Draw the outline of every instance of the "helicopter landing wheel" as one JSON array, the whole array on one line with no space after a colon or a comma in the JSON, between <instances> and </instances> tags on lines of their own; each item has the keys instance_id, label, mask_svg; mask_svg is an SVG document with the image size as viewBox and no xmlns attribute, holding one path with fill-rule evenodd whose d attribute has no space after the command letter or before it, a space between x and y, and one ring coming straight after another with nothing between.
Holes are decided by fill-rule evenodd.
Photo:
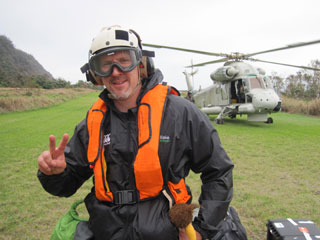
<instances>
[{"instance_id":1,"label":"helicopter landing wheel","mask_svg":"<svg viewBox=\"0 0 320 240\"><path fill-rule=\"evenodd\" d=\"M265 123L270 124L274 123L273 122L273 120L270 116Z\"/></svg>"},{"instance_id":2,"label":"helicopter landing wheel","mask_svg":"<svg viewBox=\"0 0 320 240\"><path fill-rule=\"evenodd\" d=\"M222 119L216 119L215 123L216 122L218 124L224 124L224 120Z\"/></svg>"},{"instance_id":3,"label":"helicopter landing wheel","mask_svg":"<svg viewBox=\"0 0 320 240\"><path fill-rule=\"evenodd\" d=\"M231 114L230 117L231 119L235 119L236 118L236 114Z\"/></svg>"}]
</instances>

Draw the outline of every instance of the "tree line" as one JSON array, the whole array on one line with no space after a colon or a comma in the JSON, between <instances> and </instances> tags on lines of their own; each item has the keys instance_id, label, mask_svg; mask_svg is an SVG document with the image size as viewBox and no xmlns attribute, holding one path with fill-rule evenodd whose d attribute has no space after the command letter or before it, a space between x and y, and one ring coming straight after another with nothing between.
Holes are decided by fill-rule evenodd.
<instances>
[{"instance_id":1,"label":"tree line","mask_svg":"<svg viewBox=\"0 0 320 240\"><path fill-rule=\"evenodd\" d=\"M271 79L273 83L275 90L282 95L292 98L299 99L304 99L308 100L320 98L320 71L306 70L300 70L295 74L290 75L284 78L279 76L276 72L272 73ZM311 67L320 69L320 60L312 60L309 66Z\"/></svg>"}]
</instances>

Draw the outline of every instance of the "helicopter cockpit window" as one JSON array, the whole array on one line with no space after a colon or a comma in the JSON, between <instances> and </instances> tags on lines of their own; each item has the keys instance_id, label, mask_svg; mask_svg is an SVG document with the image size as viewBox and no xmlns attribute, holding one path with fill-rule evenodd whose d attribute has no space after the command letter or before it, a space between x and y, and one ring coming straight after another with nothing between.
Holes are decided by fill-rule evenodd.
<instances>
[{"instance_id":1,"label":"helicopter cockpit window","mask_svg":"<svg viewBox=\"0 0 320 240\"><path fill-rule=\"evenodd\" d=\"M262 77L258 76L259 77L252 77L248 80L250 80L250 83L251 89L258 88L260 88L264 89L265 87Z\"/></svg>"}]
</instances>

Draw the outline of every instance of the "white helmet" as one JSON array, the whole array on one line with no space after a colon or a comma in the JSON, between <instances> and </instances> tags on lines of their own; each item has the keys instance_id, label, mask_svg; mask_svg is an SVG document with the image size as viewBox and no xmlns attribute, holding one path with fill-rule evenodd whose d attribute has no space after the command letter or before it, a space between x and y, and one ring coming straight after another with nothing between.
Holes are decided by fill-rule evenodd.
<instances>
[{"instance_id":1,"label":"white helmet","mask_svg":"<svg viewBox=\"0 0 320 240\"><path fill-rule=\"evenodd\" d=\"M89 68L97 75L101 77L105 77L109 76L112 72L114 67L116 67L123 72L129 72L133 70L140 62L142 57L142 51L140 45L140 41L137 34L130 30L122 28L118 26L113 26L111 27L103 28L99 34L94 38L89 52Z\"/></svg>"},{"instance_id":2,"label":"white helmet","mask_svg":"<svg viewBox=\"0 0 320 240\"><path fill-rule=\"evenodd\" d=\"M141 77L147 77L153 70L153 61L149 58L154 56L154 52L142 50L141 41L139 35L132 30L120 27L119 26L104 27L93 40L89 52L89 61L81 69L82 73L86 73L87 80L91 81L95 84L102 84L101 77L107 77L113 72L113 68L116 67L123 72L130 72L140 63L142 63L142 68L140 68Z\"/></svg>"},{"instance_id":3,"label":"white helmet","mask_svg":"<svg viewBox=\"0 0 320 240\"><path fill-rule=\"evenodd\" d=\"M117 26L112 26L110 27L106 27L102 28L98 35L93 39L89 53L92 55L103 49L107 48L123 46L124 47L137 48L141 49L141 47L139 41L140 41L135 33L131 30Z\"/></svg>"}]
</instances>

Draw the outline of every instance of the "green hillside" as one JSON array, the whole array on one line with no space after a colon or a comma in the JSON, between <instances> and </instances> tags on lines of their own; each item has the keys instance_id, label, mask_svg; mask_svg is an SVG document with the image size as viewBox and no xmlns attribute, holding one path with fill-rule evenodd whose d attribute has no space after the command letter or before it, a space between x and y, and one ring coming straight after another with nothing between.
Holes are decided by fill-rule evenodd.
<instances>
[{"instance_id":1,"label":"green hillside","mask_svg":"<svg viewBox=\"0 0 320 240\"><path fill-rule=\"evenodd\" d=\"M41 76L48 80L52 80L53 78L51 74L43 68L43 66L31 55L21 50L15 48L13 42L5 36L1 35L0 38L0 87L13 87L18 86L22 84L26 81L26 77L35 76Z\"/></svg>"}]
</instances>

